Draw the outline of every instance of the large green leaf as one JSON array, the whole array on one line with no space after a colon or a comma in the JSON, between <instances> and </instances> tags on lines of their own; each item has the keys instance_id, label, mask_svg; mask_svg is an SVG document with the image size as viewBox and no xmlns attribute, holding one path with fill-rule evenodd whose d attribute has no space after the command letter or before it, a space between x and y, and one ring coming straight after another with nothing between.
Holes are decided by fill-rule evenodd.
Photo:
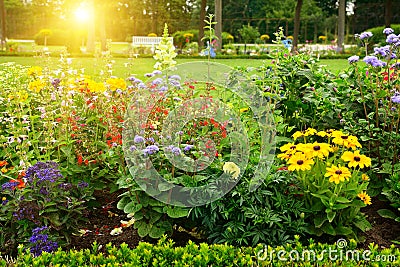
<instances>
[{"instance_id":1,"label":"large green leaf","mask_svg":"<svg viewBox=\"0 0 400 267\"><path fill-rule=\"evenodd\" d=\"M168 206L164 207L164 212L166 212L169 217L174 218L179 218L188 216L189 212L189 210L188 208L176 207L175 207Z\"/></svg>"},{"instance_id":2,"label":"large green leaf","mask_svg":"<svg viewBox=\"0 0 400 267\"><path fill-rule=\"evenodd\" d=\"M137 230L138 234L140 237L144 237L148 235L151 227L151 225L143 221L136 221L134 225Z\"/></svg>"},{"instance_id":3,"label":"large green leaf","mask_svg":"<svg viewBox=\"0 0 400 267\"><path fill-rule=\"evenodd\" d=\"M121 210L123 210L127 204L131 202L131 201L130 197L125 197L121 198L117 204L117 208Z\"/></svg>"},{"instance_id":4,"label":"large green leaf","mask_svg":"<svg viewBox=\"0 0 400 267\"><path fill-rule=\"evenodd\" d=\"M381 209L376 212L380 215L380 216L384 218L395 219L398 217L393 211L386 209Z\"/></svg>"},{"instance_id":5,"label":"large green leaf","mask_svg":"<svg viewBox=\"0 0 400 267\"><path fill-rule=\"evenodd\" d=\"M142 209L142 204L138 204L134 202L132 202L128 203L123 209L125 213L134 213L134 214L138 212L138 211Z\"/></svg>"}]
</instances>

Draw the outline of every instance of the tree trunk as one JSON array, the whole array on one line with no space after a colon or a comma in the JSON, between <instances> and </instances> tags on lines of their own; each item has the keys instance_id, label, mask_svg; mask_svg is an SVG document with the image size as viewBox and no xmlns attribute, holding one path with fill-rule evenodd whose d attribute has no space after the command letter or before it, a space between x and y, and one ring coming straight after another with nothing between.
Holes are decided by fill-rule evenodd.
<instances>
[{"instance_id":1,"label":"tree trunk","mask_svg":"<svg viewBox=\"0 0 400 267\"><path fill-rule=\"evenodd\" d=\"M338 22L338 31L337 48L337 52L342 53L344 52L344 45L345 25L345 20L346 4L346 0L339 0Z\"/></svg>"},{"instance_id":2,"label":"tree trunk","mask_svg":"<svg viewBox=\"0 0 400 267\"><path fill-rule=\"evenodd\" d=\"M199 27L198 44L199 49L201 49L203 47L203 43L202 39L204 36L204 31L206 15L206 10L207 0L201 0L200 15Z\"/></svg>"},{"instance_id":3,"label":"tree trunk","mask_svg":"<svg viewBox=\"0 0 400 267\"><path fill-rule=\"evenodd\" d=\"M6 46L6 36L7 38L6 29L6 13L5 9L4 0L0 0L0 8L1 32L1 36L0 40L1 44L1 52Z\"/></svg>"},{"instance_id":4,"label":"tree trunk","mask_svg":"<svg viewBox=\"0 0 400 267\"><path fill-rule=\"evenodd\" d=\"M216 51L221 51L222 41L222 0L215 0L215 20L217 24L215 26L215 34L217 38L216 47Z\"/></svg>"},{"instance_id":5,"label":"tree trunk","mask_svg":"<svg viewBox=\"0 0 400 267\"><path fill-rule=\"evenodd\" d=\"M391 24L392 12L392 0L386 0L385 3L385 25L388 29L389 28Z\"/></svg>"},{"instance_id":6,"label":"tree trunk","mask_svg":"<svg viewBox=\"0 0 400 267\"><path fill-rule=\"evenodd\" d=\"M298 44L298 40L300 28L300 20L301 10L303 2L303 0L298 0L297 3L295 11L294 26L293 40L292 47L292 53L297 51Z\"/></svg>"}]
</instances>

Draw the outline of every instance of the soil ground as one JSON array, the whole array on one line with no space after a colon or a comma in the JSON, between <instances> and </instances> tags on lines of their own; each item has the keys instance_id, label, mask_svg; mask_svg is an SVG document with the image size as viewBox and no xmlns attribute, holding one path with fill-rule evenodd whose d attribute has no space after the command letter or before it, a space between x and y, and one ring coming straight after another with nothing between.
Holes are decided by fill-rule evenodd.
<instances>
[{"instance_id":1,"label":"soil ground","mask_svg":"<svg viewBox=\"0 0 400 267\"><path fill-rule=\"evenodd\" d=\"M94 241L101 245L104 250L106 244L110 242L117 246L123 243L127 244L132 248L136 247L140 241L146 241L154 244L158 241L150 240L144 240L138 236L136 230L131 226L127 228L123 228L123 233L119 235L110 235L111 230L121 225L120 220L128 220L123 211L117 209L118 194L111 194L105 191L96 191L95 196L101 206L97 208L91 208L88 212L88 222L82 225L82 229L88 230L85 234L73 237L71 244L68 248L82 249L91 248ZM393 243L398 247L400 243L400 223L390 219L383 218L376 212L380 209L385 208L390 208L388 203L377 199L373 199L373 204L364 208L363 211L367 216L368 221L372 224L372 229L365 233L365 242L358 247L367 249L369 244L373 242L381 248L387 248ZM190 240L197 243L207 241L197 239L184 232L175 231L171 237L176 246L184 246Z\"/></svg>"}]
</instances>

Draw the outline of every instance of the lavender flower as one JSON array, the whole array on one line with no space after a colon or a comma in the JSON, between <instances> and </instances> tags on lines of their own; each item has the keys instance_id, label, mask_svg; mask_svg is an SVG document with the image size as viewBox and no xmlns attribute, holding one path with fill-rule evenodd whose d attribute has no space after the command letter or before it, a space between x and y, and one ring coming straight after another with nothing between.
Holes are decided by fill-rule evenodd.
<instances>
[{"instance_id":1,"label":"lavender flower","mask_svg":"<svg viewBox=\"0 0 400 267\"><path fill-rule=\"evenodd\" d=\"M129 148L131 152L132 152L138 149L137 148L135 145L133 145Z\"/></svg>"},{"instance_id":2,"label":"lavender flower","mask_svg":"<svg viewBox=\"0 0 400 267\"><path fill-rule=\"evenodd\" d=\"M374 35L370 32L364 32L359 35L359 39L362 40L372 37Z\"/></svg>"},{"instance_id":3,"label":"lavender flower","mask_svg":"<svg viewBox=\"0 0 400 267\"><path fill-rule=\"evenodd\" d=\"M355 63L359 61L359 56L353 55L355 56L352 56L348 58L348 62L351 64Z\"/></svg>"},{"instance_id":4,"label":"lavender flower","mask_svg":"<svg viewBox=\"0 0 400 267\"><path fill-rule=\"evenodd\" d=\"M158 146L154 145L149 145L151 146L148 146L144 149L142 150L145 156L157 153L159 150Z\"/></svg>"},{"instance_id":5,"label":"lavender flower","mask_svg":"<svg viewBox=\"0 0 400 267\"><path fill-rule=\"evenodd\" d=\"M190 151L194 146L192 145L186 145L183 150L186 152Z\"/></svg>"},{"instance_id":6,"label":"lavender flower","mask_svg":"<svg viewBox=\"0 0 400 267\"><path fill-rule=\"evenodd\" d=\"M393 34L389 34L386 39L386 42L389 44L396 44L400 42L400 38L399 36L392 33Z\"/></svg>"},{"instance_id":7,"label":"lavender flower","mask_svg":"<svg viewBox=\"0 0 400 267\"><path fill-rule=\"evenodd\" d=\"M152 73L155 75L161 75L162 73L162 71L158 70L154 70Z\"/></svg>"},{"instance_id":8,"label":"lavender flower","mask_svg":"<svg viewBox=\"0 0 400 267\"><path fill-rule=\"evenodd\" d=\"M157 78L153 80L152 83L154 85L159 85L163 83L163 79L161 78Z\"/></svg>"},{"instance_id":9,"label":"lavender flower","mask_svg":"<svg viewBox=\"0 0 400 267\"><path fill-rule=\"evenodd\" d=\"M391 28L385 28L383 31L384 34L388 35L394 33L394 30Z\"/></svg>"},{"instance_id":10,"label":"lavender flower","mask_svg":"<svg viewBox=\"0 0 400 267\"><path fill-rule=\"evenodd\" d=\"M181 153L181 149L177 147L175 147L171 150L174 155L179 156Z\"/></svg>"},{"instance_id":11,"label":"lavender flower","mask_svg":"<svg viewBox=\"0 0 400 267\"><path fill-rule=\"evenodd\" d=\"M154 143L155 142L154 138L150 137L145 139L147 140L147 141L151 143Z\"/></svg>"},{"instance_id":12,"label":"lavender flower","mask_svg":"<svg viewBox=\"0 0 400 267\"><path fill-rule=\"evenodd\" d=\"M85 188L89 186L89 184L88 183L84 181L80 181L78 184L78 187L81 188Z\"/></svg>"},{"instance_id":13,"label":"lavender flower","mask_svg":"<svg viewBox=\"0 0 400 267\"><path fill-rule=\"evenodd\" d=\"M134 137L134 142L136 143L140 143L145 142L145 138L141 136L137 135Z\"/></svg>"},{"instance_id":14,"label":"lavender flower","mask_svg":"<svg viewBox=\"0 0 400 267\"><path fill-rule=\"evenodd\" d=\"M400 102L400 93L398 92L397 92L391 97L391 101L394 103L399 104Z\"/></svg>"},{"instance_id":15,"label":"lavender flower","mask_svg":"<svg viewBox=\"0 0 400 267\"><path fill-rule=\"evenodd\" d=\"M365 63L370 65L374 67L382 67L386 66L386 63L378 59L377 57L373 56L366 56L363 60Z\"/></svg>"}]
</instances>

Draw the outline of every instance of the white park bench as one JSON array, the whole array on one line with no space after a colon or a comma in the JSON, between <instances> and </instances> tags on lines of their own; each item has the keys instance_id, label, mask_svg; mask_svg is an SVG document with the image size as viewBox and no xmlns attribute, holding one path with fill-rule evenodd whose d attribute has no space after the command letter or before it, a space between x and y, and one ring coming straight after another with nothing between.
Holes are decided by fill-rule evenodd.
<instances>
[{"instance_id":1,"label":"white park bench","mask_svg":"<svg viewBox=\"0 0 400 267\"><path fill-rule=\"evenodd\" d=\"M133 36L132 39L132 45L133 47L142 46L147 47L151 47L151 50L153 54L155 50L155 48L161 41L162 39L162 37L158 37L140 36ZM173 43L173 37L169 37L169 38Z\"/></svg>"}]
</instances>

